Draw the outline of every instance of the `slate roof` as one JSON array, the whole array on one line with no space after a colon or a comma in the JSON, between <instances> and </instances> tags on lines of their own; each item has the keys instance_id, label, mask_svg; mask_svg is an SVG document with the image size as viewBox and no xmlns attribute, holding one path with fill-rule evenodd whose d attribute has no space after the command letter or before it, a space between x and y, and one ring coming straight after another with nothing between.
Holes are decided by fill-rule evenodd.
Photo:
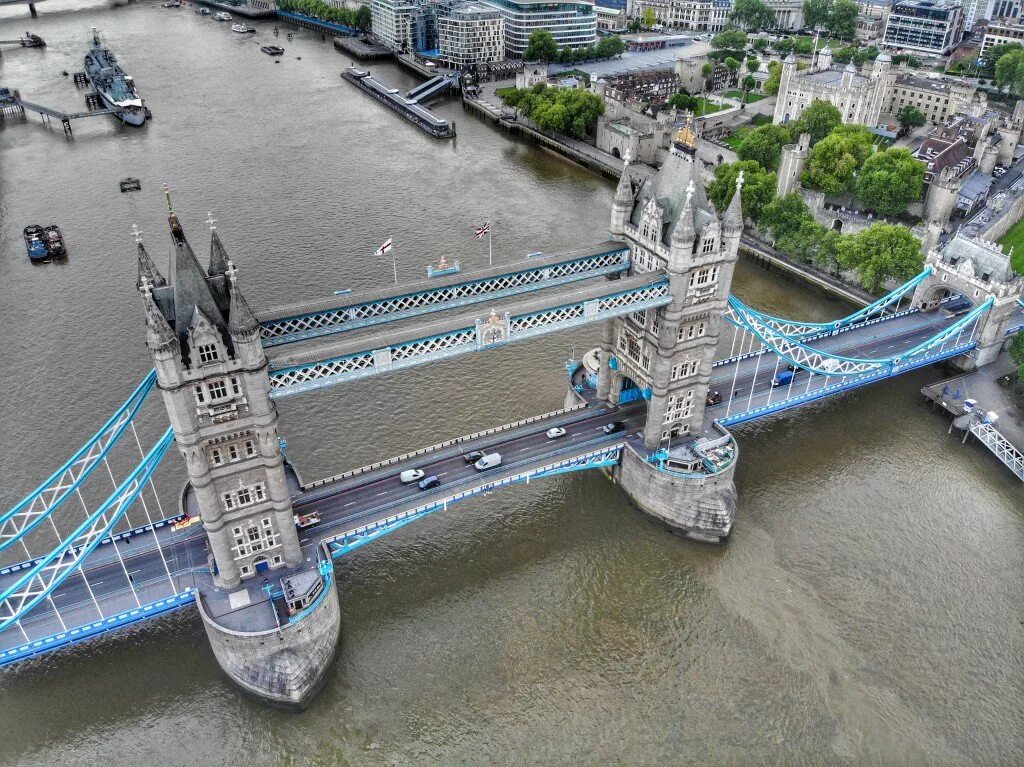
<instances>
[{"instance_id":1,"label":"slate roof","mask_svg":"<svg viewBox=\"0 0 1024 767\"><path fill-rule=\"evenodd\" d=\"M978 277L985 281L992 280L1003 283L1011 283L1018 277L1011 266L1009 257L995 244L990 244L958 233L947 243L942 252L942 261L956 268L959 272Z\"/></svg>"}]
</instances>

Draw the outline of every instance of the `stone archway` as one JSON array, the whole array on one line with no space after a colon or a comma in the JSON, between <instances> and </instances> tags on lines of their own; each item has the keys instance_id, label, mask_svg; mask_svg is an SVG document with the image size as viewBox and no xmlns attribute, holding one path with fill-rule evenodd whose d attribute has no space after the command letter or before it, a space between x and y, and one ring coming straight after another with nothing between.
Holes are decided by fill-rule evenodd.
<instances>
[{"instance_id":1,"label":"stone archway","mask_svg":"<svg viewBox=\"0 0 1024 767\"><path fill-rule=\"evenodd\" d=\"M613 147L611 153L613 157L617 159L621 159L621 155L620 151L617 147Z\"/></svg>"},{"instance_id":2,"label":"stone archway","mask_svg":"<svg viewBox=\"0 0 1024 767\"><path fill-rule=\"evenodd\" d=\"M832 230L841 233L843 230L843 221L837 217L832 224Z\"/></svg>"}]
</instances>

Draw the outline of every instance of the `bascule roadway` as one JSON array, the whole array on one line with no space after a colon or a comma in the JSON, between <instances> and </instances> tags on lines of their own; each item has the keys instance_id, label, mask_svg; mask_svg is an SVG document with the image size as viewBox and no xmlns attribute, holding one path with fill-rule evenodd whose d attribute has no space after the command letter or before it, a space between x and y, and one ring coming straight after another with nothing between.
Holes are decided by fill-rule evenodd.
<instances>
[{"instance_id":1,"label":"bascule roadway","mask_svg":"<svg viewBox=\"0 0 1024 767\"><path fill-rule=\"evenodd\" d=\"M603 426L620 419L626 423L626 436L638 436L646 410L642 401L615 408L595 406L573 413L563 414L430 453L299 494L294 501L299 513L319 512L323 522L300 533L306 556L315 558L318 541L360 525L370 523L439 498L606 445L623 442L623 434L604 435ZM94 600L101 605L104 616L137 606L124 571L130 573L141 603L151 602L192 587L198 574L207 567L207 542L200 524L177 532L169 525L132 536L130 542L106 543L86 558L85 575L72 573L51 596L66 625L61 625L50 603L43 600L21 624L33 640L98 619ZM923 342L959 319L941 311L910 314L807 342L809 346L853 358L888 358ZM710 389L722 391L727 401L707 411L706 427L710 427L711 419L724 417L728 407L732 414L786 398L785 387L773 389L770 384L776 366L767 353L759 363L757 356L714 367ZM502 453L503 466L487 472L477 472L463 457L466 452L483 449ZM403 485L397 475L406 468L418 468L441 479L441 486L431 491L420 492L415 484ZM837 381L838 377L811 376L801 371L796 375L792 392L816 389ZM14 626L0 633L0 650L23 644L26 636ZM566 428L566 436L550 441L544 432L555 424ZM0 575L0 590L8 588L24 570ZM1017 309L1013 325L1024 324L1024 310ZM740 392L731 407L727 404L731 391ZM723 346L732 337L727 329L723 331Z\"/></svg>"}]
</instances>

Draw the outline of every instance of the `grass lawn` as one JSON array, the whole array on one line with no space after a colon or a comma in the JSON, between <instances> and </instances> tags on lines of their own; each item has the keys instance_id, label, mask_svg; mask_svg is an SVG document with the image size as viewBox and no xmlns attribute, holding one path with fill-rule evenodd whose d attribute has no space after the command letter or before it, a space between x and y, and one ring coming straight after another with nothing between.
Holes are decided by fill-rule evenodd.
<instances>
[{"instance_id":1,"label":"grass lawn","mask_svg":"<svg viewBox=\"0 0 1024 767\"><path fill-rule=\"evenodd\" d=\"M744 95L742 91L736 90L723 93L724 97L733 98L739 100L743 97L741 103L755 103L765 98L765 95L749 91Z\"/></svg>"},{"instance_id":2,"label":"grass lawn","mask_svg":"<svg viewBox=\"0 0 1024 767\"><path fill-rule=\"evenodd\" d=\"M1011 246L1013 247L1012 266L1019 273L1024 274L1024 220L1021 220L1010 229L998 242L1003 247L1004 251L1008 251Z\"/></svg>"},{"instance_id":3,"label":"grass lawn","mask_svg":"<svg viewBox=\"0 0 1024 767\"><path fill-rule=\"evenodd\" d=\"M713 101L709 100L704 97L697 97L697 105L694 111L695 116L702 116L726 109L726 105Z\"/></svg>"},{"instance_id":4,"label":"grass lawn","mask_svg":"<svg viewBox=\"0 0 1024 767\"><path fill-rule=\"evenodd\" d=\"M723 139L723 142L732 149L738 152L740 145L746 136L748 134L754 129L749 126L745 126L739 128L735 131Z\"/></svg>"}]
</instances>

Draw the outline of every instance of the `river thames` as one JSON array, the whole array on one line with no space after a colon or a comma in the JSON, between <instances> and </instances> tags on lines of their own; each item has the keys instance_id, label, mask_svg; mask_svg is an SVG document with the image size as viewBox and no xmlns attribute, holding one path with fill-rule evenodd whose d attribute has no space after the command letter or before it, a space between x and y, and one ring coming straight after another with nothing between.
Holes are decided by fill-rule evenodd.
<instances>
[{"instance_id":1,"label":"river thames","mask_svg":"<svg viewBox=\"0 0 1024 767\"><path fill-rule=\"evenodd\" d=\"M104 641L49 656L0 674L0 765L155 765L1018 765L1024 762L1024 514L1020 483L987 453L946 434L948 422L919 405L919 388L941 374L930 369L735 430L740 447L738 523L728 547L706 547L672 536L643 517L598 473L563 476L464 502L337 562L343 633L335 669L313 707L299 715L271 710L242 696L220 672L192 608ZM0 80L33 102L79 110L83 96L61 70L78 71L94 25L136 81L155 118L138 130L105 117L76 121L74 143L32 117L0 126L0 431L3 435L1 506L6 509L39 483L98 428L150 367L136 277L133 222L162 269L166 262L165 180L196 251L205 259L211 210L252 305L387 284L393 267L372 252L393 236L401 281L417 280L443 254L469 268L485 266L488 246L472 230L490 220L497 263L605 239L614 184L544 152L508 140L448 100L437 111L458 123L456 142L435 142L339 78L348 60L312 31L273 39L271 22L256 22L258 35L239 35L188 8L165 10L154 1L115 8L86 0L46 0L33 21L21 7L0 9L0 39L36 31L49 43L42 51L5 47ZM598 330L588 329L284 400L279 407L289 455L307 480L561 406L567 358L597 344ZM746 303L777 315L816 320L844 316L850 308L741 262L733 289ZM29 223L61 225L72 254L66 263L34 266L27 260L20 230ZM371 69L400 88L416 82L389 63ZM142 179L143 192L120 194L116 182L127 175ZM280 65L258 50L271 41L287 48Z\"/></svg>"}]
</instances>

